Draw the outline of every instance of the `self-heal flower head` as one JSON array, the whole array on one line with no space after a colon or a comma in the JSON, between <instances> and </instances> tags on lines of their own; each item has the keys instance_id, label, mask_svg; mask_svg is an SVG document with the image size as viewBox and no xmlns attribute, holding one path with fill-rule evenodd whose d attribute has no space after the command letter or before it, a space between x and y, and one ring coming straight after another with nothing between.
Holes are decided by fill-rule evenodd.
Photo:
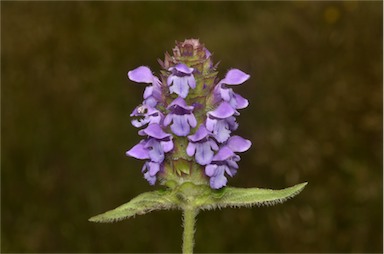
<instances>
[{"instance_id":1,"label":"self-heal flower head","mask_svg":"<svg viewBox=\"0 0 384 254\"><path fill-rule=\"evenodd\" d=\"M251 145L250 141L231 133L238 128L236 117L241 113L237 111L248 106L248 100L233 92L231 86L241 84L249 79L249 75L237 69L230 69L223 79L218 78L218 73L212 59L213 54L196 39L189 39L182 42L177 42L172 55L165 53L165 60L158 60L162 68L158 79L148 67L142 66L128 72L129 80L149 84L144 91L144 100L130 115L136 118L131 123L139 129L138 134L143 138L125 154L144 161L141 171L151 186L158 182L168 188L142 193L127 203L107 212L88 219L94 222L111 222L158 210L179 209L183 211L183 253L193 253L195 216L202 210L230 207L250 207L254 205L272 204L279 203L299 193L307 183L276 191L268 189L227 187L229 177L235 176L239 170L240 157L237 153L248 151Z\"/></svg>"},{"instance_id":2,"label":"self-heal flower head","mask_svg":"<svg viewBox=\"0 0 384 254\"><path fill-rule=\"evenodd\" d=\"M179 185L187 181L197 184L205 184L214 189L221 188L227 184L227 176L233 176L237 171L240 158L236 153L248 149L251 141L246 141L244 146L244 139L238 136L232 136L232 132L239 128L235 118L239 115L238 110L247 107L249 101L234 92L230 86L242 84L249 79L249 75L237 69L230 69L222 80L217 77L218 73L212 59L212 53L197 40L192 39L182 42L177 42L172 55L166 53L164 61L159 61L162 67L159 78L155 76L148 67L142 66L128 72L129 79L136 82L149 84L144 91L143 102L132 113L132 125L142 129L137 132L145 138L128 151L127 155L145 161L142 171L149 184L154 184L160 177L160 184L174 182ZM238 148L242 143L243 149Z\"/></svg>"},{"instance_id":3,"label":"self-heal flower head","mask_svg":"<svg viewBox=\"0 0 384 254\"><path fill-rule=\"evenodd\" d=\"M168 77L167 82L167 83L169 87L170 93L175 93L181 97L186 98L188 94L189 90L189 88L193 88L193 90L196 86L196 83L194 77L192 73L194 69L189 67L182 63L181 63L167 69L173 73Z\"/></svg>"}]
</instances>

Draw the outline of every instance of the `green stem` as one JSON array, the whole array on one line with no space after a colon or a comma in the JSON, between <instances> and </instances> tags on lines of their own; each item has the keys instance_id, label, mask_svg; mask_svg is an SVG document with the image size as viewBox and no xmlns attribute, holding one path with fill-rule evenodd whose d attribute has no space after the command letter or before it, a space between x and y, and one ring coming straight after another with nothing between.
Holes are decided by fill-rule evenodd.
<instances>
[{"instance_id":1,"label":"green stem","mask_svg":"<svg viewBox=\"0 0 384 254\"><path fill-rule=\"evenodd\" d=\"M194 239L195 225L195 218L197 214L197 209L195 208L184 208L183 213L183 225L184 229L183 236L183 243L182 250L183 254L192 254L193 252Z\"/></svg>"}]
</instances>

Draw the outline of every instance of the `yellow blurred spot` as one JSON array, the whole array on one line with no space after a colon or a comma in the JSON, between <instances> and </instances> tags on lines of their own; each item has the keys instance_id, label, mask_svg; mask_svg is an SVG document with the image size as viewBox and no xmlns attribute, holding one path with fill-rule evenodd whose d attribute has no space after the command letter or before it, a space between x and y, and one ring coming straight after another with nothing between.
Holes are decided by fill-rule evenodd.
<instances>
[{"instance_id":1,"label":"yellow blurred spot","mask_svg":"<svg viewBox=\"0 0 384 254\"><path fill-rule=\"evenodd\" d=\"M333 6L329 7L327 7L324 12L324 20L329 24L333 24L337 22L340 17L340 13L339 9Z\"/></svg>"}]
</instances>

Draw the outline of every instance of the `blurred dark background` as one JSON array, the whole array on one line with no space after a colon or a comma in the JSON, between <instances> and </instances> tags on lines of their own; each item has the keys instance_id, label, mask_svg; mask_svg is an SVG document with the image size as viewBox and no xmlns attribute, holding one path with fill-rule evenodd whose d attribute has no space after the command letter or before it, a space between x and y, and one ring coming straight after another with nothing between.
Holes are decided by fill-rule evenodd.
<instances>
[{"instance_id":1,"label":"blurred dark background","mask_svg":"<svg viewBox=\"0 0 384 254\"><path fill-rule=\"evenodd\" d=\"M126 76L128 70L144 64L159 74L158 58L163 58L164 51L171 51L175 41L198 37L214 55L222 78L230 67L238 68L250 74L252 78L235 90L251 101L250 107L241 111L239 134L253 141L253 147L241 157L239 174L228 182L231 186L244 187L282 188L306 181L310 183L300 195L282 205L249 209L227 209L199 213L197 224L195 252L383 252L382 89L382 31L382 2L151 2L1 2L1 66L2 98L1 201L1 252L179 252L181 244L181 215L179 211L160 211L113 224L98 224L87 222L88 218L126 202L140 193L158 188L149 186L140 172L143 161L125 157L125 152L140 140L136 129L131 126L129 114L142 100L143 86L130 82Z\"/></svg>"}]
</instances>

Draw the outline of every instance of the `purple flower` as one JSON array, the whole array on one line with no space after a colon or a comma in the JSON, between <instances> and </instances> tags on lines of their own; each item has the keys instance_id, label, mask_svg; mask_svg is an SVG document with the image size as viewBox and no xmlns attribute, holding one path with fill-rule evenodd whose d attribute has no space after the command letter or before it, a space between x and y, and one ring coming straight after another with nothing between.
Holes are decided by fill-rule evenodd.
<instances>
[{"instance_id":1,"label":"purple flower","mask_svg":"<svg viewBox=\"0 0 384 254\"><path fill-rule=\"evenodd\" d=\"M217 154L213 157L211 163L205 167L205 174L210 177L210 186L214 189L218 189L226 185L227 179L224 174L225 173L232 177L237 173L238 166L237 162L240 160L240 156L237 155L233 152L243 152L249 149L251 145L251 142L239 136L234 136L229 139L225 145L221 147Z\"/></svg>"},{"instance_id":2,"label":"purple flower","mask_svg":"<svg viewBox=\"0 0 384 254\"><path fill-rule=\"evenodd\" d=\"M167 82L169 89L170 93L175 93L181 97L184 98L188 97L187 96L189 91L189 87L193 88L193 90L196 86L196 82L194 77L192 73L194 69L187 66L184 64L180 63L168 69L172 74L168 77Z\"/></svg>"},{"instance_id":3,"label":"purple flower","mask_svg":"<svg viewBox=\"0 0 384 254\"><path fill-rule=\"evenodd\" d=\"M238 126L233 115L237 115L238 113L229 103L224 101L214 110L207 113L206 126L207 130L211 132L217 141L221 143L225 142L230 136L231 131L236 130Z\"/></svg>"},{"instance_id":4,"label":"purple flower","mask_svg":"<svg viewBox=\"0 0 384 254\"><path fill-rule=\"evenodd\" d=\"M144 129L139 131L139 135L145 136L146 134L149 138L144 145L144 147L148 149L149 159L150 157L151 161L157 162L161 163L164 159L164 153L166 153L172 150L174 146L173 143L172 139L172 135L164 132L161 128L159 124L151 124L146 128Z\"/></svg>"},{"instance_id":5,"label":"purple flower","mask_svg":"<svg viewBox=\"0 0 384 254\"><path fill-rule=\"evenodd\" d=\"M151 107L155 107L158 101L161 100L162 91L161 90L161 83L159 79L155 76L154 76L149 68L145 66L141 66L137 68L128 72L128 78L133 81L135 82L142 83L147 83L152 84L151 86L147 86L144 92L143 99L144 97L144 104L145 104Z\"/></svg>"},{"instance_id":6,"label":"purple flower","mask_svg":"<svg viewBox=\"0 0 384 254\"><path fill-rule=\"evenodd\" d=\"M238 94L234 93L232 88L229 88L225 85L239 85L246 81L250 76L247 74L237 69L232 69L227 72L227 73L224 79L223 79L216 85L215 90L216 97L219 97L225 101L226 101L235 109L242 109L247 107L249 103L247 102L249 101Z\"/></svg>"},{"instance_id":7,"label":"purple flower","mask_svg":"<svg viewBox=\"0 0 384 254\"><path fill-rule=\"evenodd\" d=\"M214 151L218 150L218 146L215 141L210 138L210 134L207 130L203 124L201 124L199 128L196 132L195 134L188 136L189 141L190 141L187 147L186 151L189 156L193 156L195 153L195 158L197 163L201 165L206 165L210 163L211 162L214 155Z\"/></svg>"},{"instance_id":8,"label":"purple flower","mask_svg":"<svg viewBox=\"0 0 384 254\"><path fill-rule=\"evenodd\" d=\"M126 155L139 159L150 159L144 165L142 171L146 180L152 185L156 182L156 175L159 171L165 158L165 153L169 152L173 149L174 145L172 139L172 135L165 133L161 128L159 124L153 123L155 124L150 124L144 129L139 131L139 134L143 136L147 136L146 140L142 140L136 145L128 151L127 150Z\"/></svg>"},{"instance_id":9,"label":"purple flower","mask_svg":"<svg viewBox=\"0 0 384 254\"><path fill-rule=\"evenodd\" d=\"M142 168L142 172L144 173L144 178L151 184L149 185L154 185L157 179L156 174L160 171L161 165L161 164L153 162L145 162L145 163Z\"/></svg>"},{"instance_id":10,"label":"purple flower","mask_svg":"<svg viewBox=\"0 0 384 254\"><path fill-rule=\"evenodd\" d=\"M133 116L142 117L131 121L132 125L138 128L143 126L147 124L151 124L155 123L160 124L161 121L163 117L163 114L158 110L153 108L146 105L139 105L139 106L135 108L133 112L130 114L131 118Z\"/></svg>"},{"instance_id":11,"label":"purple flower","mask_svg":"<svg viewBox=\"0 0 384 254\"><path fill-rule=\"evenodd\" d=\"M139 159L149 159L153 162L161 163L164 159L164 154L172 150L174 145L173 146L172 136L164 132L158 124L151 124L146 128L139 131L139 134L143 136L147 134L148 138L139 142L139 144L135 145L133 148L126 152L126 155Z\"/></svg>"},{"instance_id":12,"label":"purple flower","mask_svg":"<svg viewBox=\"0 0 384 254\"><path fill-rule=\"evenodd\" d=\"M149 151L146 146L146 140L141 140L138 144L133 147L128 151L126 153L127 156L129 156L133 157L137 159L149 159Z\"/></svg>"},{"instance_id":13,"label":"purple flower","mask_svg":"<svg viewBox=\"0 0 384 254\"><path fill-rule=\"evenodd\" d=\"M214 164L210 164L205 167L205 174L210 177L210 187L213 189L219 189L226 185L227 183L227 179L224 175L224 174L226 167L220 165Z\"/></svg>"},{"instance_id":14,"label":"purple flower","mask_svg":"<svg viewBox=\"0 0 384 254\"><path fill-rule=\"evenodd\" d=\"M175 135L180 136L187 136L190 132L190 127L194 128L197 124L196 119L192 112L194 108L193 106L187 106L186 102L180 97L178 97L167 107L171 112L165 117L164 122L164 126L168 126L172 121L171 129Z\"/></svg>"}]
</instances>

